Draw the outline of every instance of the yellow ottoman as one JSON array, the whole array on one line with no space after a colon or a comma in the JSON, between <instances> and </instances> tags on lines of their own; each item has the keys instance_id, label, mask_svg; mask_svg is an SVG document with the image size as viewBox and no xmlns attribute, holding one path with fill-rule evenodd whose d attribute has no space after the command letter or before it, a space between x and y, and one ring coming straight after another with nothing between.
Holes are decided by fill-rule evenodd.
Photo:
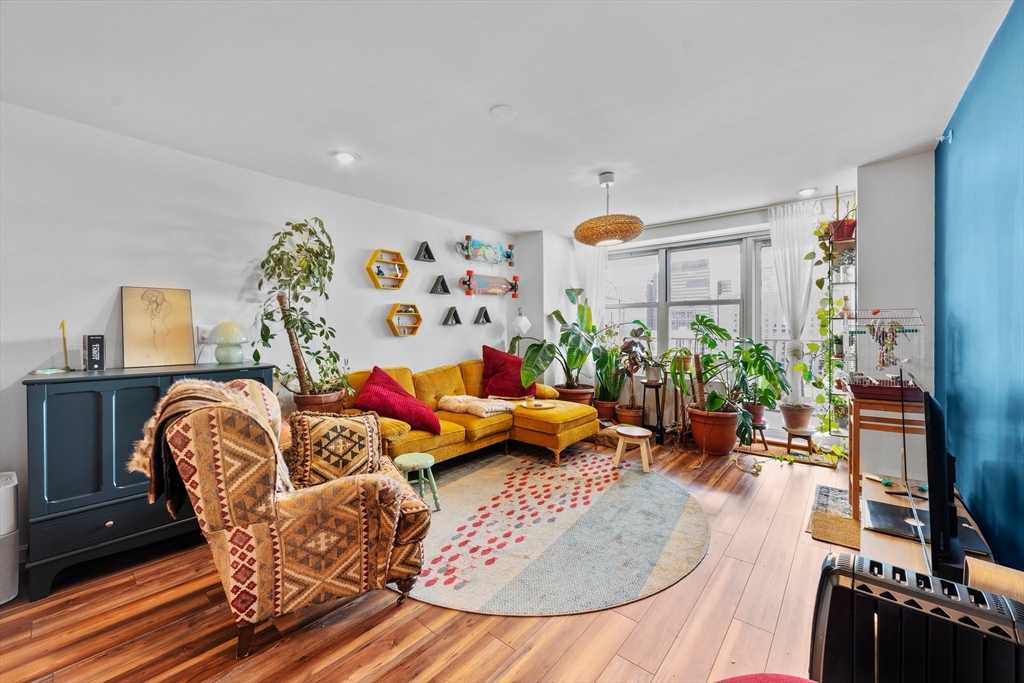
<instances>
[{"instance_id":1,"label":"yellow ottoman","mask_svg":"<svg viewBox=\"0 0 1024 683\"><path fill-rule=\"evenodd\" d=\"M556 467L560 466L560 453L566 447L598 432L599 424L596 411L593 407L559 400L545 400L536 402L534 408L528 408L517 402L517 407L513 414L513 424L509 437L515 440L549 449L554 453ZM543 408L544 405L554 406L550 408Z\"/></svg>"}]
</instances>

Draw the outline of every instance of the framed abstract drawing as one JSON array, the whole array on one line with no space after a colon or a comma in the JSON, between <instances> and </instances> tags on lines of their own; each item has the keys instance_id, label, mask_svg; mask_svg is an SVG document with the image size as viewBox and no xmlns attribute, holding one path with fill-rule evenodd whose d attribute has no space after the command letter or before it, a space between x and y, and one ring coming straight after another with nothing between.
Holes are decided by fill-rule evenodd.
<instances>
[{"instance_id":1,"label":"framed abstract drawing","mask_svg":"<svg viewBox=\"0 0 1024 683\"><path fill-rule=\"evenodd\" d=\"M195 346L193 332L190 290L136 287L121 287L124 368L195 364Z\"/></svg>"}]
</instances>

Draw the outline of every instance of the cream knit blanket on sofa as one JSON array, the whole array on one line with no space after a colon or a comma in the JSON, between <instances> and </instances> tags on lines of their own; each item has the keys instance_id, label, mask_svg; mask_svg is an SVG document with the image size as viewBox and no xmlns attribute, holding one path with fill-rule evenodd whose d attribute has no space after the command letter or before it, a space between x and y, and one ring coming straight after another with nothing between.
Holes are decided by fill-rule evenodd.
<instances>
[{"instance_id":1,"label":"cream knit blanket on sofa","mask_svg":"<svg viewBox=\"0 0 1024 683\"><path fill-rule=\"evenodd\" d=\"M440 410L458 413L468 413L480 417L489 417L503 413L512 413L516 408L515 404L508 401L496 399L487 399L464 395L442 397L437 404Z\"/></svg>"}]
</instances>

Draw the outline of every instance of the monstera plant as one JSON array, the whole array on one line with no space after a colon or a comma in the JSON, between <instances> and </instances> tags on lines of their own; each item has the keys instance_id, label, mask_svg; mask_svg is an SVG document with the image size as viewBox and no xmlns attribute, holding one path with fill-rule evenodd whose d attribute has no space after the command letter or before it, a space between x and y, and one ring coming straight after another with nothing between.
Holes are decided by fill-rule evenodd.
<instances>
[{"instance_id":1,"label":"monstera plant","mask_svg":"<svg viewBox=\"0 0 1024 683\"><path fill-rule=\"evenodd\" d=\"M784 365L773 357L768 346L746 338L735 340L731 350L722 347L733 341L731 334L708 316L698 315L690 325L698 342L698 351L694 356L697 394L693 404L688 407L695 443L708 455L728 455L738 442L749 446L753 441L752 415L743 405L743 401L752 397L773 404L779 396L789 390Z\"/></svg>"}]
</instances>

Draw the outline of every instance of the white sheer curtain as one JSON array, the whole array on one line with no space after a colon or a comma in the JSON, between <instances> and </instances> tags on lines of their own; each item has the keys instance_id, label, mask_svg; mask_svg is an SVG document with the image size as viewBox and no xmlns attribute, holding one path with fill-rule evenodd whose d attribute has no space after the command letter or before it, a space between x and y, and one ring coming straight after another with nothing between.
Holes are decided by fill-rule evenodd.
<instances>
[{"instance_id":1,"label":"white sheer curtain","mask_svg":"<svg viewBox=\"0 0 1024 683\"><path fill-rule=\"evenodd\" d=\"M817 241L813 234L821 212L820 201L806 201L769 208L769 224L778 288L790 341L786 345L787 375L793 390L786 402L799 402L803 395L803 388L799 373L791 368L804 360L804 346L801 341L808 316L813 283L813 260L805 258L807 254L816 250Z\"/></svg>"},{"instance_id":2,"label":"white sheer curtain","mask_svg":"<svg viewBox=\"0 0 1024 683\"><path fill-rule=\"evenodd\" d=\"M593 322L600 330L603 325L606 300L607 278L607 248L584 245L573 240L576 265L584 292L584 297L588 299L593 315ZM595 375L592 358L589 358L584 366L581 373L588 383L595 384Z\"/></svg>"},{"instance_id":3,"label":"white sheer curtain","mask_svg":"<svg viewBox=\"0 0 1024 683\"><path fill-rule=\"evenodd\" d=\"M589 301L594 317L594 323L600 328L603 321L604 312L606 301L607 277L607 248L589 246L574 241L575 258L578 272L582 281L581 285L584 290L584 295Z\"/></svg>"}]
</instances>

